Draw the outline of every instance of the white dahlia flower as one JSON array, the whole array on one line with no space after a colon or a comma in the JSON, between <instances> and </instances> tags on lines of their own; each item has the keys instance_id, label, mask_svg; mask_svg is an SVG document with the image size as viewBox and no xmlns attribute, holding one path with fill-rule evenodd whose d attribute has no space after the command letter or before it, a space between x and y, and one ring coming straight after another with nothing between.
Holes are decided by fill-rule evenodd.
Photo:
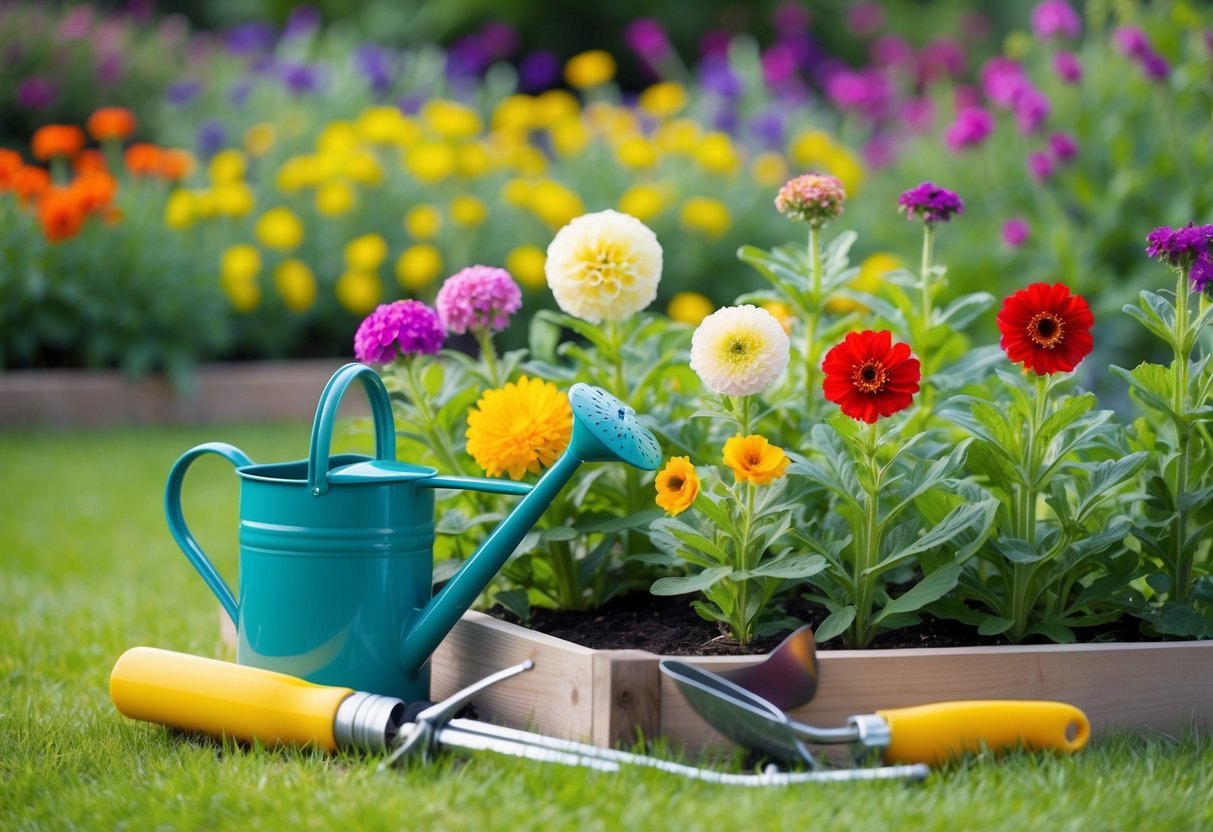
<instances>
[{"instance_id":1,"label":"white dahlia flower","mask_svg":"<svg viewBox=\"0 0 1213 832\"><path fill-rule=\"evenodd\" d=\"M764 390L786 369L789 359L789 339L779 321L766 310L750 305L721 308L704 319L692 335L690 365L709 389L721 395L747 396Z\"/></svg>"}]
</instances>

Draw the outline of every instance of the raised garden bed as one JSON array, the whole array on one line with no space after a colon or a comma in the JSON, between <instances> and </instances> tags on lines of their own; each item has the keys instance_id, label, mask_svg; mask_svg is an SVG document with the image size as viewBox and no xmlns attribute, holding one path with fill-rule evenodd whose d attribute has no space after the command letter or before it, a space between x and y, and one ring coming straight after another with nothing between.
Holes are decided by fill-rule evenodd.
<instances>
[{"instance_id":1,"label":"raised garden bed","mask_svg":"<svg viewBox=\"0 0 1213 832\"><path fill-rule=\"evenodd\" d=\"M951 699L1058 699L1078 706L1089 715L1095 740L1121 729L1148 730L1171 734L1213 729L1213 641L819 651L820 685L813 701L792 714L801 721L820 726L842 725L849 715ZM537 666L530 672L480 694L475 703L481 719L606 746L635 738L638 729L647 737L661 736L691 753L710 747L728 747L728 742L693 713L675 687L658 669L659 655L637 650L594 650L475 612L467 612L433 656L432 697L438 700L502 667L530 658ZM760 656L686 658L713 670L757 662Z\"/></svg>"}]
</instances>

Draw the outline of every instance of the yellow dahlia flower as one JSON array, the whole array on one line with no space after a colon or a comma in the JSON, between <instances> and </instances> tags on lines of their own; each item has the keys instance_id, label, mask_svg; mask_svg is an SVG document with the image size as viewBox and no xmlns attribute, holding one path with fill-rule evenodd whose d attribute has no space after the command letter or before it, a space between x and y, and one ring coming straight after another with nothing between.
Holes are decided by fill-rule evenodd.
<instances>
[{"instance_id":1,"label":"yellow dahlia flower","mask_svg":"<svg viewBox=\"0 0 1213 832\"><path fill-rule=\"evenodd\" d=\"M382 236L376 233L370 233L359 236L348 242L344 248L344 258L347 268L353 271L375 271L387 257L388 247L386 242Z\"/></svg>"},{"instance_id":2,"label":"yellow dahlia flower","mask_svg":"<svg viewBox=\"0 0 1213 832\"><path fill-rule=\"evenodd\" d=\"M768 440L762 436L753 434L743 437L739 433L727 441L724 447L723 456L724 463L732 470L738 482L751 482L757 485L766 485L784 476L789 460L781 448L769 444Z\"/></svg>"},{"instance_id":3,"label":"yellow dahlia flower","mask_svg":"<svg viewBox=\"0 0 1213 832\"><path fill-rule=\"evenodd\" d=\"M395 268L397 279L401 286L412 292L416 292L430 285L439 275L443 268L443 259L440 251L434 246L423 242L405 249L397 260Z\"/></svg>"},{"instance_id":4,"label":"yellow dahlia flower","mask_svg":"<svg viewBox=\"0 0 1213 832\"><path fill-rule=\"evenodd\" d=\"M411 208L404 217L404 227L411 237L420 241L432 239L438 234L442 226L442 216L438 209L432 205L422 204Z\"/></svg>"},{"instance_id":5,"label":"yellow dahlia flower","mask_svg":"<svg viewBox=\"0 0 1213 832\"><path fill-rule=\"evenodd\" d=\"M591 88L607 82L614 78L617 68L616 62L610 53L600 49L582 52L574 56L566 63L564 72L566 80L570 86L579 89Z\"/></svg>"},{"instance_id":6,"label":"yellow dahlia flower","mask_svg":"<svg viewBox=\"0 0 1213 832\"><path fill-rule=\"evenodd\" d=\"M488 476L499 476L504 473L519 481L526 473L537 474L543 468L551 466L568 445L572 430L572 412L567 397L552 384L538 379L530 379L524 375L515 383L507 383L503 388L486 391L468 415L467 450Z\"/></svg>"},{"instance_id":7,"label":"yellow dahlia flower","mask_svg":"<svg viewBox=\"0 0 1213 832\"><path fill-rule=\"evenodd\" d=\"M542 250L532 245L522 245L512 250L507 254L504 265L507 271L524 287L530 290L537 290L543 288L546 284L544 271L546 256Z\"/></svg>"},{"instance_id":8,"label":"yellow dahlia flower","mask_svg":"<svg viewBox=\"0 0 1213 832\"><path fill-rule=\"evenodd\" d=\"M275 286L284 303L292 312L301 313L306 311L314 304L317 293L317 288L314 274L308 265L300 260L291 258L282 262L274 269L274 280Z\"/></svg>"},{"instance_id":9,"label":"yellow dahlia flower","mask_svg":"<svg viewBox=\"0 0 1213 832\"><path fill-rule=\"evenodd\" d=\"M304 227L300 218L288 208L279 206L266 211L256 222L254 233L258 241L266 248L284 251L290 251L299 246L304 237Z\"/></svg>"},{"instance_id":10,"label":"yellow dahlia flower","mask_svg":"<svg viewBox=\"0 0 1213 832\"><path fill-rule=\"evenodd\" d=\"M673 321L691 325L698 325L716 308L709 298L698 292L680 292L673 296L667 307L667 314Z\"/></svg>"},{"instance_id":11,"label":"yellow dahlia flower","mask_svg":"<svg viewBox=\"0 0 1213 832\"><path fill-rule=\"evenodd\" d=\"M657 491L656 504L672 516L679 514L689 508L696 498L700 489L700 482L695 469L688 457L670 457L665 467L656 476L655 485Z\"/></svg>"}]
</instances>

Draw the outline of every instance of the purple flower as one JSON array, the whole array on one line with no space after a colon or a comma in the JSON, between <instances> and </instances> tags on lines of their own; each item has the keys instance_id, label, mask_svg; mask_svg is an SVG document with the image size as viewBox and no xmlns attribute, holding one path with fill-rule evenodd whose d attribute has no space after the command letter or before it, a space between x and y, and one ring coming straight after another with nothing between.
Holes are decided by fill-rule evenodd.
<instances>
[{"instance_id":1,"label":"purple flower","mask_svg":"<svg viewBox=\"0 0 1213 832\"><path fill-rule=\"evenodd\" d=\"M1034 8L1031 14L1031 25L1034 33L1040 38L1048 39L1059 35L1063 37L1072 39L1080 36L1082 29L1081 19L1066 0L1045 0Z\"/></svg>"},{"instance_id":2,"label":"purple flower","mask_svg":"<svg viewBox=\"0 0 1213 832\"><path fill-rule=\"evenodd\" d=\"M901 194L898 201L898 212L904 211L908 220L918 218L928 225L932 225L938 222L946 222L963 211L963 202L956 193L927 181Z\"/></svg>"},{"instance_id":3,"label":"purple flower","mask_svg":"<svg viewBox=\"0 0 1213 832\"><path fill-rule=\"evenodd\" d=\"M771 149L781 148L784 142L784 135L785 121L783 112L777 108L773 108L757 115L748 123L749 132L758 139L761 144Z\"/></svg>"},{"instance_id":4,"label":"purple flower","mask_svg":"<svg viewBox=\"0 0 1213 832\"><path fill-rule=\"evenodd\" d=\"M1004 244L1011 248L1018 248L1026 242L1030 234L1030 228L1026 220L1017 217L1006 220L1003 225L1001 233Z\"/></svg>"},{"instance_id":5,"label":"purple flower","mask_svg":"<svg viewBox=\"0 0 1213 832\"><path fill-rule=\"evenodd\" d=\"M1074 53L1066 51L1060 51L1054 56L1053 65L1054 70L1063 81L1072 84L1078 83L1082 79L1083 70L1080 60Z\"/></svg>"},{"instance_id":6,"label":"purple flower","mask_svg":"<svg viewBox=\"0 0 1213 832\"><path fill-rule=\"evenodd\" d=\"M719 57L726 57L733 36L726 30L708 30L700 39L698 45L699 53L702 58Z\"/></svg>"},{"instance_id":7,"label":"purple flower","mask_svg":"<svg viewBox=\"0 0 1213 832\"><path fill-rule=\"evenodd\" d=\"M1168 226L1158 227L1147 235L1148 244L1146 252L1149 257L1160 259L1173 267L1184 269L1191 268L1199 258L1207 258L1210 245L1213 241L1213 225L1197 225L1191 223L1175 230ZM1201 264L1202 273L1210 267L1206 264Z\"/></svg>"},{"instance_id":8,"label":"purple flower","mask_svg":"<svg viewBox=\"0 0 1213 832\"><path fill-rule=\"evenodd\" d=\"M252 83L246 79L241 79L234 82L228 90L228 100L232 107L239 108L243 108L252 92Z\"/></svg>"},{"instance_id":9,"label":"purple flower","mask_svg":"<svg viewBox=\"0 0 1213 832\"><path fill-rule=\"evenodd\" d=\"M124 63L121 54L114 52L99 57L96 66L95 76L98 83L104 86L113 86L120 82L124 71Z\"/></svg>"},{"instance_id":10,"label":"purple flower","mask_svg":"<svg viewBox=\"0 0 1213 832\"><path fill-rule=\"evenodd\" d=\"M972 108L979 108L983 106L982 93L977 87L966 84L960 84L955 87L953 95L953 107L958 112L965 109Z\"/></svg>"},{"instance_id":11,"label":"purple flower","mask_svg":"<svg viewBox=\"0 0 1213 832\"><path fill-rule=\"evenodd\" d=\"M57 88L49 81L37 76L32 76L21 81L17 90L17 100L20 106L27 109L43 109L52 105L57 98L58 94Z\"/></svg>"},{"instance_id":12,"label":"purple flower","mask_svg":"<svg viewBox=\"0 0 1213 832\"><path fill-rule=\"evenodd\" d=\"M248 55L268 51L274 44L276 37L273 27L268 23L260 21L254 21L235 26L227 32L224 40L226 49L231 53L237 55Z\"/></svg>"},{"instance_id":13,"label":"purple flower","mask_svg":"<svg viewBox=\"0 0 1213 832\"><path fill-rule=\"evenodd\" d=\"M392 52L384 48L371 44L362 44L354 50L352 60L355 68L367 81L372 91L379 95L386 93L392 86L395 74L394 57Z\"/></svg>"},{"instance_id":14,"label":"purple flower","mask_svg":"<svg viewBox=\"0 0 1213 832\"><path fill-rule=\"evenodd\" d=\"M308 5L302 5L292 8L285 25L282 37L286 40L310 36L322 24L322 14L316 7Z\"/></svg>"},{"instance_id":15,"label":"purple flower","mask_svg":"<svg viewBox=\"0 0 1213 832\"><path fill-rule=\"evenodd\" d=\"M210 158L225 146L227 139L227 132L222 122L215 119L209 119L199 126L197 134L197 146L199 155L205 159Z\"/></svg>"},{"instance_id":16,"label":"purple flower","mask_svg":"<svg viewBox=\"0 0 1213 832\"><path fill-rule=\"evenodd\" d=\"M977 107L972 107L960 111L957 115L955 121L946 129L944 138L947 146L953 150L958 150L982 144L988 137L993 130L994 122L993 118L988 111Z\"/></svg>"},{"instance_id":17,"label":"purple flower","mask_svg":"<svg viewBox=\"0 0 1213 832\"><path fill-rule=\"evenodd\" d=\"M840 109L859 111L875 121L883 118L887 113L894 95L892 84L880 69L869 69L861 71L843 69L832 74L825 83L828 96Z\"/></svg>"},{"instance_id":18,"label":"purple flower","mask_svg":"<svg viewBox=\"0 0 1213 832\"><path fill-rule=\"evenodd\" d=\"M879 4L870 0L853 5L848 11L846 17L846 23L853 34L861 37L873 34L885 25L885 12Z\"/></svg>"},{"instance_id":19,"label":"purple flower","mask_svg":"<svg viewBox=\"0 0 1213 832\"><path fill-rule=\"evenodd\" d=\"M808 27L810 20L809 12L804 6L796 2L784 2L775 8L772 14L772 21L777 32L802 31Z\"/></svg>"},{"instance_id":20,"label":"purple flower","mask_svg":"<svg viewBox=\"0 0 1213 832\"><path fill-rule=\"evenodd\" d=\"M632 51L649 63L656 64L666 59L669 55L670 45L664 28L661 23L651 18L639 18L628 25L624 32L624 41Z\"/></svg>"},{"instance_id":21,"label":"purple flower","mask_svg":"<svg viewBox=\"0 0 1213 832\"><path fill-rule=\"evenodd\" d=\"M318 91L322 85L323 79L321 71L318 67L304 63L287 63L280 68L279 75L280 79L286 89L295 96Z\"/></svg>"},{"instance_id":22,"label":"purple flower","mask_svg":"<svg viewBox=\"0 0 1213 832\"><path fill-rule=\"evenodd\" d=\"M448 50L447 56L446 73L448 78L479 78L493 61L493 57L485 47L480 38L472 35L457 40Z\"/></svg>"},{"instance_id":23,"label":"purple flower","mask_svg":"<svg viewBox=\"0 0 1213 832\"><path fill-rule=\"evenodd\" d=\"M995 56L986 62L980 73L981 86L986 96L997 106L1004 109L1009 108L1013 105L1016 98L1030 84L1021 65L1015 61L1002 56Z\"/></svg>"},{"instance_id":24,"label":"purple flower","mask_svg":"<svg viewBox=\"0 0 1213 832\"><path fill-rule=\"evenodd\" d=\"M80 5L72 8L63 18L59 26L58 33L63 40L73 40L85 37L91 29L93 21L93 8L88 5Z\"/></svg>"},{"instance_id":25,"label":"purple flower","mask_svg":"<svg viewBox=\"0 0 1213 832\"><path fill-rule=\"evenodd\" d=\"M521 61L518 68L519 74L519 88L525 92L539 92L550 88L556 84L560 77L561 69L561 61L554 53L547 51L536 51L525 56Z\"/></svg>"},{"instance_id":26,"label":"purple flower","mask_svg":"<svg viewBox=\"0 0 1213 832\"><path fill-rule=\"evenodd\" d=\"M742 81L732 70L726 57L705 57L699 64L699 83L703 89L724 98L734 98L740 96L743 91Z\"/></svg>"},{"instance_id":27,"label":"purple flower","mask_svg":"<svg viewBox=\"0 0 1213 832\"><path fill-rule=\"evenodd\" d=\"M1032 178L1038 183L1046 180L1052 176L1054 172L1054 163L1050 156L1045 153L1038 151L1034 151L1027 156L1027 165L1028 171Z\"/></svg>"},{"instance_id":28,"label":"purple flower","mask_svg":"<svg viewBox=\"0 0 1213 832\"><path fill-rule=\"evenodd\" d=\"M1196 292L1205 292L1211 289L1210 285L1213 281L1213 263L1210 259L1208 252L1202 252L1193 262L1189 272L1191 291Z\"/></svg>"},{"instance_id":29,"label":"purple flower","mask_svg":"<svg viewBox=\"0 0 1213 832\"><path fill-rule=\"evenodd\" d=\"M812 70L822 62L823 52L814 39L807 32L780 32L779 43L792 53L798 66L804 70Z\"/></svg>"},{"instance_id":30,"label":"purple flower","mask_svg":"<svg viewBox=\"0 0 1213 832\"><path fill-rule=\"evenodd\" d=\"M1136 58L1153 51L1148 38L1143 30L1135 26L1123 26L1116 29L1112 34L1112 39L1122 53L1129 57Z\"/></svg>"},{"instance_id":31,"label":"purple flower","mask_svg":"<svg viewBox=\"0 0 1213 832\"><path fill-rule=\"evenodd\" d=\"M1169 65L1163 57L1155 52L1150 52L1140 58L1140 65L1144 73L1148 79L1158 81L1164 81L1169 77L1170 71Z\"/></svg>"},{"instance_id":32,"label":"purple flower","mask_svg":"<svg viewBox=\"0 0 1213 832\"><path fill-rule=\"evenodd\" d=\"M505 269L474 264L447 278L437 294L435 303L439 317L448 331L461 334L470 330L499 331L508 327L510 316L521 308L522 300L520 288Z\"/></svg>"},{"instance_id":33,"label":"purple flower","mask_svg":"<svg viewBox=\"0 0 1213 832\"><path fill-rule=\"evenodd\" d=\"M776 43L761 54L761 63L765 81L772 86L776 86L788 80L795 75L797 68L796 56L785 45Z\"/></svg>"},{"instance_id":34,"label":"purple flower","mask_svg":"<svg viewBox=\"0 0 1213 832\"><path fill-rule=\"evenodd\" d=\"M878 170L891 166L896 160L897 144L891 135L883 133L876 133L863 146L861 151L865 161L870 168Z\"/></svg>"},{"instance_id":35,"label":"purple flower","mask_svg":"<svg viewBox=\"0 0 1213 832\"><path fill-rule=\"evenodd\" d=\"M910 63L915 57L913 48L908 41L897 35L887 34L878 38L869 46L868 53L872 62L882 65L890 66L902 63Z\"/></svg>"},{"instance_id":36,"label":"purple flower","mask_svg":"<svg viewBox=\"0 0 1213 832\"><path fill-rule=\"evenodd\" d=\"M926 45L919 56L918 75L923 84L929 84L941 78L962 76L967 68L967 54L959 44L947 38L941 38Z\"/></svg>"},{"instance_id":37,"label":"purple flower","mask_svg":"<svg viewBox=\"0 0 1213 832\"><path fill-rule=\"evenodd\" d=\"M1058 132L1049 136L1048 140L1050 149L1053 155L1058 162L1067 162L1075 158L1078 154L1078 145L1075 139L1067 133L1062 132Z\"/></svg>"},{"instance_id":38,"label":"purple flower","mask_svg":"<svg viewBox=\"0 0 1213 832\"><path fill-rule=\"evenodd\" d=\"M479 38L484 49L496 59L504 58L512 55L519 49L519 36L516 30L508 24L500 21L490 21L480 28Z\"/></svg>"},{"instance_id":39,"label":"purple flower","mask_svg":"<svg viewBox=\"0 0 1213 832\"><path fill-rule=\"evenodd\" d=\"M165 91L166 100L174 106L185 106L194 100L202 91L202 85L199 81L189 79L170 84Z\"/></svg>"},{"instance_id":40,"label":"purple flower","mask_svg":"<svg viewBox=\"0 0 1213 832\"><path fill-rule=\"evenodd\" d=\"M1024 86L1016 96L1013 103L1013 113L1018 128L1023 135L1031 135L1037 131L1049 115L1051 108L1048 98L1038 90L1030 86Z\"/></svg>"},{"instance_id":41,"label":"purple flower","mask_svg":"<svg viewBox=\"0 0 1213 832\"><path fill-rule=\"evenodd\" d=\"M369 364L385 364L394 360L398 354L402 357L438 353L446 337L438 313L418 300L399 300L389 304L382 304L362 321L354 337L354 353L357 360Z\"/></svg>"},{"instance_id":42,"label":"purple flower","mask_svg":"<svg viewBox=\"0 0 1213 832\"><path fill-rule=\"evenodd\" d=\"M927 97L905 99L899 106L899 116L906 126L913 132L930 132L933 128L936 114L933 100Z\"/></svg>"}]
</instances>

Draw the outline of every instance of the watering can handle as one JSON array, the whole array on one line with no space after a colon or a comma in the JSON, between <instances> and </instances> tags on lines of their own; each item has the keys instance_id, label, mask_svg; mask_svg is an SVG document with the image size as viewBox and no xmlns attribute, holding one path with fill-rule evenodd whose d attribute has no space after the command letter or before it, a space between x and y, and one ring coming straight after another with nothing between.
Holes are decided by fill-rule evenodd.
<instances>
[{"instance_id":1,"label":"watering can handle","mask_svg":"<svg viewBox=\"0 0 1213 832\"><path fill-rule=\"evenodd\" d=\"M197 446L188 451L177 460L170 472L165 491L165 511L171 533L183 552L234 622L238 622L238 605L231 590L218 571L207 557L186 525L181 506L181 491L185 474L190 464L199 457L206 454L216 454L226 459L238 468L252 464L252 460L242 451L228 443L212 442Z\"/></svg>"},{"instance_id":2,"label":"watering can handle","mask_svg":"<svg viewBox=\"0 0 1213 832\"><path fill-rule=\"evenodd\" d=\"M311 494L321 496L329 490L327 478L329 452L334 424L340 402L349 385L356 379L362 383L371 405L375 438L376 460L395 460L395 429L390 398L380 376L369 366L355 362L345 365L334 374L322 392L317 408L309 445L308 487Z\"/></svg>"}]
</instances>

